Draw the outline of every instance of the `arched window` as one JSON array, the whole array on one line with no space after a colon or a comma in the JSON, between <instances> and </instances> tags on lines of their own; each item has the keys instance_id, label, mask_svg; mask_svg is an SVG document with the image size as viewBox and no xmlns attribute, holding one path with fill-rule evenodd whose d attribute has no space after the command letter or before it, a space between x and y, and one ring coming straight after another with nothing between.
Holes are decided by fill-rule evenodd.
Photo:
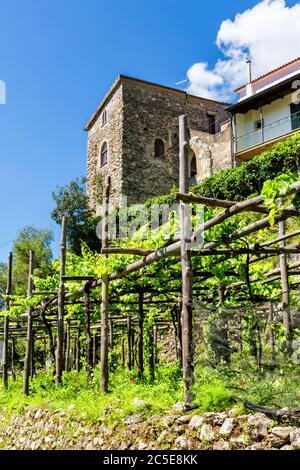
<instances>
[{"instance_id":1,"label":"arched window","mask_svg":"<svg viewBox=\"0 0 300 470\"><path fill-rule=\"evenodd\" d=\"M106 164L108 160L108 146L106 142L105 141L102 145L101 149L100 162L100 166L102 166Z\"/></svg>"},{"instance_id":2,"label":"arched window","mask_svg":"<svg viewBox=\"0 0 300 470\"><path fill-rule=\"evenodd\" d=\"M197 156L193 155L190 163L190 172L191 178L193 178L197 176L197 172L196 157Z\"/></svg>"},{"instance_id":3,"label":"arched window","mask_svg":"<svg viewBox=\"0 0 300 470\"><path fill-rule=\"evenodd\" d=\"M161 139L155 139L154 146L154 153L155 157L160 158L161 158L164 156L165 152L165 148L164 141Z\"/></svg>"}]
</instances>

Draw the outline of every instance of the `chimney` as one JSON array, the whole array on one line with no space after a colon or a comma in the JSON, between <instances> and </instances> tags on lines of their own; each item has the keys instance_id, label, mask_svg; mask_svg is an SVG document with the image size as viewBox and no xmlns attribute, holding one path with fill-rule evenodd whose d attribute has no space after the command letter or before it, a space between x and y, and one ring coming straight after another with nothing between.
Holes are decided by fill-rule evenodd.
<instances>
[{"instance_id":1,"label":"chimney","mask_svg":"<svg viewBox=\"0 0 300 470\"><path fill-rule=\"evenodd\" d=\"M248 59L246 63L247 63L248 69L248 82L249 84L252 83L252 63L251 59Z\"/></svg>"},{"instance_id":2,"label":"chimney","mask_svg":"<svg viewBox=\"0 0 300 470\"><path fill-rule=\"evenodd\" d=\"M252 63L251 59L248 59L246 63L247 63L248 77L248 83L246 86L246 97L249 97L253 95L254 93L252 81Z\"/></svg>"}]
</instances>

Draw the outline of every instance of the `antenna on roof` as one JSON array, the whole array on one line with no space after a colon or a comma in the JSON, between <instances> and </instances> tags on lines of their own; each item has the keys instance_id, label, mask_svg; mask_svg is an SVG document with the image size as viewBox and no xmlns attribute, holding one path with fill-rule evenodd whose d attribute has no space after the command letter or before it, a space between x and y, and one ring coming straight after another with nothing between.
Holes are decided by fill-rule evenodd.
<instances>
[{"instance_id":1,"label":"antenna on roof","mask_svg":"<svg viewBox=\"0 0 300 470\"><path fill-rule=\"evenodd\" d=\"M185 79L175 83L176 85L180 85L189 81L188 77L187 79Z\"/></svg>"},{"instance_id":2,"label":"antenna on roof","mask_svg":"<svg viewBox=\"0 0 300 470\"><path fill-rule=\"evenodd\" d=\"M251 59L249 59L245 62L247 63L248 73L248 83L252 83L252 63Z\"/></svg>"}]
</instances>

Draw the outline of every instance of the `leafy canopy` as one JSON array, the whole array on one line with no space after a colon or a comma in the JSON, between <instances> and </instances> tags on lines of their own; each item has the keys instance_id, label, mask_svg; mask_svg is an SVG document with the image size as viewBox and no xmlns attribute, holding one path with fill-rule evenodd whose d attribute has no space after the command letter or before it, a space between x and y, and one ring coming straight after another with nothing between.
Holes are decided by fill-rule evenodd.
<instances>
[{"instance_id":1,"label":"leafy canopy","mask_svg":"<svg viewBox=\"0 0 300 470\"><path fill-rule=\"evenodd\" d=\"M67 185L59 187L51 194L56 204L56 208L52 211L51 216L54 221L61 226L62 217L66 216L68 220L67 239L70 250L78 255L81 253L81 246L84 241L93 251L99 251L100 247L100 242L96 234L96 229L99 218L95 217L94 211L89 206L89 201L86 188L86 178L78 178L73 180Z\"/></svg>"}]
</instances>

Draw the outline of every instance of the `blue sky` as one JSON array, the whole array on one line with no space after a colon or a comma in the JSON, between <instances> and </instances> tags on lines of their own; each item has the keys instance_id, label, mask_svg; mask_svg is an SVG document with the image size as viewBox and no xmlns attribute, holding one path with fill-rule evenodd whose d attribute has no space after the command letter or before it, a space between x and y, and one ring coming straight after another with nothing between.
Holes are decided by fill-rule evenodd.
<instances>
[{"instance_id":1,"label":"blue sky","mask_svg":"<svg viewBox=\"0 0 300 470\"><path fill-rule=\"evenodd\" d=\"M68 183L71 179L85 174L86 152L86 135L83 131L84 125L100 101L103 95L119 72L172 86L186 77L187 70L196 62L205 61L212 67L222 54L215 44L216 36L222 21L255 5L258 1L190 0L105 0L0 0L0 80L5 81L7 89L7 104L0 106L0 145L1 175L0 196L1 206L0 261L4 260L19 229L29 224L53 229L58 234L57 226L51 220L50 213L53 207L51 192L56 186ZM291 6L298 2L287 0L286 5Z\"/></svg>"}]
</instances>

